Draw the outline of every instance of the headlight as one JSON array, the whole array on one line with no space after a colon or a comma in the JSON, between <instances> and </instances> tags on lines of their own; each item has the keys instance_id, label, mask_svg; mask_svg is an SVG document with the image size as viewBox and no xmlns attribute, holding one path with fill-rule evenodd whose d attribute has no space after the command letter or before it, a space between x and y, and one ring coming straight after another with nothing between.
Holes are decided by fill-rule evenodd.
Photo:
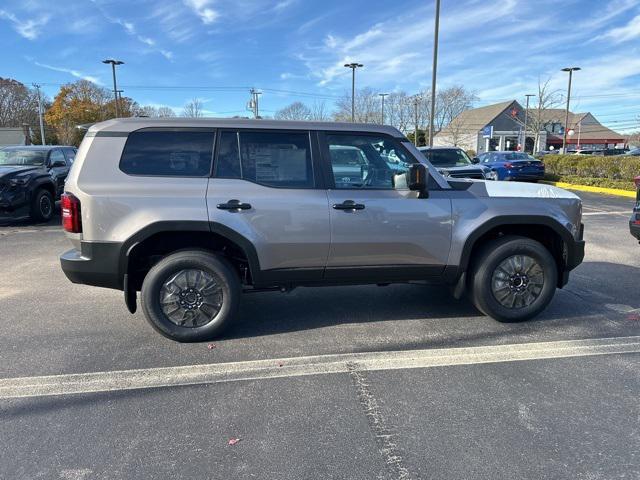
<instances>
[{"instance_id":1,"label":"headlight","mask_svg":"<svg viewBox=\"0 0 640 480\"><path fill-rule=\"evenodd\" d=\"M14 178L9 180L9 185L13 187L20 186L22 186L28 183L28 178L20 177L22 178Z\"/></svg>"},{"instance_id":2,"label":"headlight","mask_svg":"<svg viewBox=\"0 0 640 480\"><path fill-rule=\"evenodd\" d=\"M497 172L493 171L490 171L485 173L485 178L488 180L496 180L498 179Z\"/></svg>"}]
</instances>

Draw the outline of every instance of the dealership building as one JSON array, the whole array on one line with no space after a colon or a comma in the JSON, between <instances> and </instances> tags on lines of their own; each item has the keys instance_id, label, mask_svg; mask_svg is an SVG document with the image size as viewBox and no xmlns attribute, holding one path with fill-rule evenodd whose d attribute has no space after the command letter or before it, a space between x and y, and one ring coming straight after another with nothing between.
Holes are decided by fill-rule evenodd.
<instances>
[{"instance_id":1,"label":"dealership building","mask_svg":"<svg viewBox=\"0 0 640 480\"><path fill-rule=\"evenodd\" d=\"M525 116L525 110L517 101L513 100L464 111L434 137L434 146L456 146L479 153L490 151L513 150L522 150L522 144ZM590 113L569 113L567 139L567 150L615 148L624 146L625 138L616 132L604 126ZM553 150L562 149L565 117L565 109L547 109L543 110L529 109L526 142L526 151ZM532 129L535 125L540 127L537 137Z\"/></svg>"}]
</instances>

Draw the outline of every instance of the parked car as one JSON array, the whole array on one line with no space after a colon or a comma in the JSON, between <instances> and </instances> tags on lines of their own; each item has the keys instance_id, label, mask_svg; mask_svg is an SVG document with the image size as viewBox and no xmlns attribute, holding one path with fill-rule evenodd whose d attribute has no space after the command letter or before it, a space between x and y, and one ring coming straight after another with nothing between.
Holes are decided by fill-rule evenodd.
<instances>
[{"instance_id":1,"label":"parked car","mask_svg":"<svg viewBox=\"0 0 640 480\"><path fill-rule=\"evenodd\" d=\"M625 156L640 156L640 148L634 148L621 155Z\"/></svg>"},{"instance_id":2,"label":"parked car","mask_svg":"<svg viewBox=\"0 0 640 480\"><path fill-rule=\"evenodd\" d=\"M434 282L451 285L456 298L467 292L479 310L500 321L519 321L533 317L545 308L557 289L567 284L570 271L582 262L584 254L580 199L574 194L552 186L483 182L443 177L397 129L384 125L232 119L164 119L128 118L96 124L88 130L68 178L62 200L64 228L74 247L60 257L62 269L72 282L123 290L126 307L135 313L139 291L145 317L158 332L177 341L200 341L219 334L232 322L243 292L286 291L301 286ZM372 168L362 169L359 180L339 181L345 161L334 153L354 150Z\"/></svg>"},{"instance_id":3,"label":"parked car","mask_svg":"<svg viewBox=\"0 0 640 480\"><path fill-rule=\"evenodd\" d=\"M419 147L418 149L430 162L441 173L446 176L450 176L456 178L463 178L497 180L496 174L488 167L481 165L469 158L465 151L460 148L454 147Z\"/></svg>"},{"instance_id":4,"label":"parked car","mask_svg":"<svg viewBox=\"0 0 640 480\"><path fill-rule=\"evenodd\" d=\"M478 158L481 164L491 169L496 175L498 180L503 180L526 181L535 182L544 178L545 168L543 162L526 153L509 151L496 151L482 153Z\"/></svg>"},{"instance_id":5,"label":"parked car","mask_svg":"<svg viewBox=\"0 0 640 480\"><path fill-rule=\"evenodd\" d=\"M0 216L20 217L30 215L35 221L48 221L53 215L55 202L63 192L65 180L76 155L76 148L69 146L11 146L0 149Z\"/></svg>"},{"instance_id":6,"label":"parked car","mask_svg":"<svg viewBox=\"0 0 640 480\"><path fill-rule=\"evenodd\" d=\"M640 176L636 176L634 180L635 185L637 190L636 201L630 221L630 231L633 236L640 241Z\"/></svg>"}]
</instances>

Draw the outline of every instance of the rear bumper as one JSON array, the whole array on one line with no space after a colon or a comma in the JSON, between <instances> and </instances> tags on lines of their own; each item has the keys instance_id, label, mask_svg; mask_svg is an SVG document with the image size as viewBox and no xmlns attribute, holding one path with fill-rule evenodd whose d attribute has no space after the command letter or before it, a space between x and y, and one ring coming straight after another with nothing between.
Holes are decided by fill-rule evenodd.
<instances>
[{"instance_id":1,"label":"rear bumper","mask_svg":"<svg viewBox=\"0 0 640 480\"><path fill-rule=\"evenodd\" d=\"M124 288L124 277L120 267L120 256L122 245L116 242L81 242L81 250L71 249L60 256L61 267L70 282L120 290Z\"/></svg>"},{"instance_id":2,"label":"rear bumper","mask_svg":"<svg viewBox=\"0 0 640 480\"><path fill-rule=\"evenodd\" d=\"M639 214L634 213L629 223L631 236L632 235L633 236L640 241L640 223L634 223L640 221L640 213L637 213Z\"/></svg>"}]
</instances>

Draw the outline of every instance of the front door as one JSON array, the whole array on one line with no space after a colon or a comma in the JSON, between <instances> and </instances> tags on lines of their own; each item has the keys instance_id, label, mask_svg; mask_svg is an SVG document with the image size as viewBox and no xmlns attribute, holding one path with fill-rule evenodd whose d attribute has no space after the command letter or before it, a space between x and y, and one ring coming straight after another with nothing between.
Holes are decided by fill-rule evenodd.
<instances>
[{"instance_id":1,"label":"front door","mask_svg":"<svg viewBox=\"0 0 640 480\"><path fill-rule=\"evenodd\" d=\"M255 248L258 257L261 277L277 283L291 279L318 280L322 278L330 244L329 210L326 190L321 188L311 147L315 140L315 135L307 131L282 131L220 130L218 136L214 174L209 183L207 194L209 220L213 229L220 226L230 229L248 240Z\"/></svg>"},{"instance_id":2,"label":"front door","mask_svg":"<svg viewBox=\"0 0 640 480\"><path fill-rule=\"evenodd\" d=\"M331 245L325 278L357 279L369 275L379 278L413 279L442 273L448 259L451 231L451 202L445 192L433 192L429 198L420 198L417 192L408 190L405 175L409 165L417 161L392 137L380 134L340 133L326 133L323 145L324 156L328 159L330 175L329 183L333 183L333 188L328 191L331 223Z\"/></svg>"}]
</instances>

